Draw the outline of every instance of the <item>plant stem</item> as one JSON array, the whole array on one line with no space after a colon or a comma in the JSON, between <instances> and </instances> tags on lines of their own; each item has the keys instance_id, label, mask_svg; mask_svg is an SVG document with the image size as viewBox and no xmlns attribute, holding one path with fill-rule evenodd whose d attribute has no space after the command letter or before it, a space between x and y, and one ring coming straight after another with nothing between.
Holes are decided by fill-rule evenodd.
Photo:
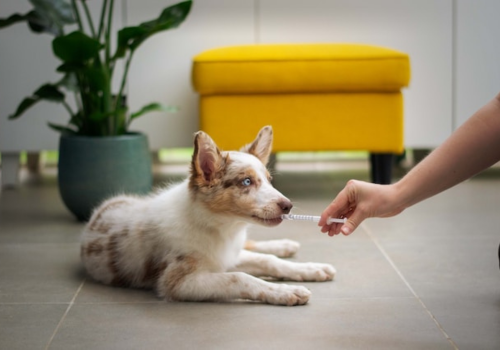
<instances>
[{"instance_id":1,"label":"plant stem","mask_svg":"<svg viewBox=\"0 0 500 350\"><path fill-rule=\"evenodd\" d=\"M75 115L71 108L67 102L63 100L62 103L63 105L66 109L72 118Z\"/></svg>"},{"instance_id":2,"label":"plant stem","mask_svg":"<svg viewBox=\"0 0 500 350\"><path fill-rule=\"evenodd\" d=\"M104 20L105 18L108 1L109 0L104 0L102 6L100 19L98 33L97 40L99 40L99 42L104 29Z\"/></svg>"},{"instance_id":3,"label":"plant stem","mask_svg":"<svg viewBox=\"0 0 500 350\"><path fill-rule=\"evenodd\" d=\"M83 32L84 31L79 12L76 2L76 0L72 0L72 5L75 15L76 19L78 24L79 30Z\"/></svg>"},{"instance_id":4,"label":"plant stem","mask_svg":"<svg viewBox=\"0 0 500 350\"><path fill-rule=\"evenodd\" d=\"M81 100L81 96L76 92L74 92L74 96L75 102L77 109L77 114L79 111L82 116L83 116L83 105Z\"/></svg>"},{"instance_id":5,"label":"plant stem","mask_svg":"<svg viewBox=\"0 0 500 350\"><path fill-rule=\"evenodd\" d=\"M108 85L111 86L112 77L111 62L111 53L110 55L111 47L111 39L110 41L112 25L112 20L114 5L114 0L110 0L109 4L107 24L106 23L105 44L105 67L103 68L107 70ZM115 104L114 113L109 118L109 131L112 136L116 134L117 115L118 104ZM107 108L111 109L110 103L112 105L111 98L111 91L108 91L108 96L105 96L106 103L108 104Z\"/></svg>"},{"instance_id":6,"label":"plant stem","mask_svg":"<svg viewBox=\"0 0 500 350\"><path fill-rule=\"evenodd\" d=\"M132 49L126 61L126 62L122 79L119 92L116 98L115 107L115 111L116 109L117 111L120 106L123 94L127 80L128 73L130 65L133 55L134 51ZM125 122L126 124L126 119Z\"/></svg>"},{"instance_id":7,"label":"plant stem","mask_svg":"<svg viewBox=\"0 0 500 350\"><path fill-rule=\"evenodd\" d=\"M82 130L84 134L86 134L90 132L89 126L88 119L90 112L88 100L87 95L87 93L85 89L84 78L81 73L76 73L77 80L79 88L79 93L81 100L81 104L82 110L81 108L82 118L82 125L81 130Z\"/></svg>"},{"instance_id":8,"label":"plant stem","mask_svg":"<svg viewBox=\"0 0 500 350\"><path fill-rule=\"evenodd\" d=\"M106 80L105 87L103 91L103 97L102 95L104 105L103 106L103 110L107 113L111 111L112 109L112 101L111 84L108 67L104 66L102 68ZM113 114L108 117L108 135L114 135L114 130L115 128L114 123L115 123Z\"/></svg>"},{"instance_id":9,"label":"plant stem","mask_svg":"<svg viewBox=\"0 0 500 350\"><path fill-rule=\"evenodd\" d=\"M82 1L82 2L87 19L90 29L91 33L93 38L97 38L92 18L88 7L86 1Z\"/></svg>"},{"instance_id":10,"label":"plant stem","mask_svg":"<svg viewBox=\"0 0 500 350\"><path fill-rule=\"evenodd\" d=\"M110 40L112 25L112 19L114 4L114 0L110 0L110 3L108 13L108 18L106 28L105 40L106 46L106 58L105 63L106 61L106 66L109 67L110 59Z\"/></svg>"}]
</instances>

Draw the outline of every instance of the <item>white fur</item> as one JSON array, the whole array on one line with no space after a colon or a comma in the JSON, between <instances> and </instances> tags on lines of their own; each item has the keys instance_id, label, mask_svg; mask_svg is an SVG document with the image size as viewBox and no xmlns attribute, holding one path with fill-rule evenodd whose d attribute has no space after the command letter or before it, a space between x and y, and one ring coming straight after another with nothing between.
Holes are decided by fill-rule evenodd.
<instances>
[{"instance_id":1,"label":"white fur","mask_svg":"<svg viewBox=\"0 0 500 350\"><path fill-rule=\"evenodd\" d=\"M262 129L254 143L255 155L242 152L219 152L207 134L199 134L195 142L198 151L193 157L193 170L189 179L146 197L120 196L108 200L95 210L82 235L82 261L89 275L101 283L144 288L154 288L160 296L172 300L219 300L246 299L281 305L304 305L310 297L310 291L301 286L271 283L255 277L268 277L297 281L325 281L333 279L335 271L331 265L314 263L297 263L280 259L275 256L291 256L299 249L299 243L287 240L278 240L267 242L249 242L244 250L247 227L251 224L275 225L281 223L280 214L290 211L291 203L269 183L266 167L257 157L267 160L268 154L263 154L264 146L272 136L272 130L268 127ZM247 188L237 180L246 172L252 175L252 185ZM215 169L225 159L225 170ZM192 178L202 185L193 187ZM225 186L215 178L230 182Z\"/></svg>"}]
</instances>

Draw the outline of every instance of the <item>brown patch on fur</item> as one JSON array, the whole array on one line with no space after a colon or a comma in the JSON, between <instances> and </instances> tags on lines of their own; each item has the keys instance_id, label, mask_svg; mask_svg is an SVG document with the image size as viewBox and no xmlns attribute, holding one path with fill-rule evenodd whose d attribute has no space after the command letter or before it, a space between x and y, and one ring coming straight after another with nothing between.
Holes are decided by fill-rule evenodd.
<instances>
[{"instance_id":1,"label":"brown patch on fur","mask_svg":"<svg viewBox=\"0 0 500 350\"><path fill-rule=\"evenodd\" d=\"M202 187L197 189L196 193L199 198L204 201L208 209L214 212L221 212L247 215L249 211L254 205L253 199L246 196L252 191L259 187L261 183L255 170L251 167L243 169L227 169L221 182L218 186L208 187ZM250 178L253 183L249 186L244 186L242 182L247 178Z\"/></svg>"},{"instance_id":2,"label":"brown patch on fur","mask_svg":"<svg viewBox=\"0 0 500 350\"><path fill-rule=\"evenodd\" d=\"M240 294L240 298L243 299L252 299L249 293L245 292L243 292Z\"/></svg>"},{"instance_id":3,"label":"brown patch on fur","mask_svg":"<svg viewBox=\"0 0 500 350\"><path fill-rule=\"evenodd\" d=\"M255 241L248 240L245 242L244 249L249 250L254 250L255 248Z\"/></svg>"},{"instance_id":4,"label":"brown patch on fur","mask_svg":"<svg viewBox=\"0 0 500 350\"><path fill-rule=\"evenodd\" d=\"M85 246L82 246L82 256L84 255L86 256L97 255L101 254L104 250L105 248L103 244L101 239L96 239L95 241L89 242Z\"/></svg>"},{"instance_id":5,"label":"brown patch on fur","mask_svg":"<svg viewBox=\"0 0 500 350\"><path fill-rule=\"evenodd\" d=\"M151 257L146 262L144 268L143 282L146 283L154 283L159 277L163 271L167 268L168 264L166 261L159 262L155 259Z\"/></svg>"},{"instance_id":6,"label":"brown patch on fur","mask_svg":"<svg viewBox=\"0 0 500 350\"><path fill-rule=\"evenodd\" d=\"M191 274L197 269L198 265L198 260L191 256L187 256L181 255L176 257L176 261L171 268L167 269L166 287L167 295L174 300L179 300L181 299L179 295L177 295L177 289L187 275Z\"/></svg>"},{"instance_id":7,"label":"brown patch on fur","mask_svg":"<svg viewBox=\"0 0 500 350\"><path fill-rule=\"evenodd\" d=\"M149 234L156 229L154 225L150 223L142 222L141 221L138 225L133 228L134 233L135 232L134 236L138 238L140 242L144 241Z\"/></svg>"},{"instance_id":8,"label":"brown patch on fur","mask_svg":"<svg viewBox=\"0 0 500 350\"><path fill-rule=\"evenodd\" d=\"M239 172L236 174L229 171L223 178L223 187L226 189L232 187L232 186L241 188L243 192L248 192L253 187L260 187L262 182L255 171L252 167L249 167ZM243 185L243 181L248 178L251 180L252 184L248 186Z\"/></svg>"},{"instance_id":9,"label":"brown patch on fur","mask_svg":"<svg viewBox=\"0 0 500 350\"><path fill-rule=\"evenodd\" d=\"M99 232L105 234L109 232L111 225L103 220L102 221L102 216L105 212L116 208L128 203L128 200L118 200L116 201L112 201L101 207L97 209L99 211L93 215L94 219L90 222L88 226L90 230Z\"/></svg>"},{"instance_id":10,"label":"brown patch on fur","mask_svg":"<svg viewBox=\"0 0 500 350\"><path fill-rule=\"evenodd\" d=\"M230 284L237 284L239 281L237 277L238 276L232 275L230 277Z\"/></svg>"},{"instance_id":11,"label":"brown patch on fur","mask_svg":"<svg viewBox=\"0 0 500 350\"><path fill-rule=\"evenodd\" d=\"M141 241L146 237L148 233L148 228L147 230L145 226L142 222L137 228L136 230L137 234L137 236Z\"/></svg>"},{"instance_id":12,"label":"brown patch on fur","mask_svg":"<svg viewBox=\"0 0 500 350\"><path fill-rule=\"evenodd\" d=\"M240 179L238 178L235 178L231 179L227 179L223 180L222 187L225 189L235 186L238 186L240 182Z\"/></svg>"},{"instance_id":13,"label":"brown patch on fur","mask_svg":"<svg viewBox=\"0 0 500 350\"><path fill-rule=\"evenodd\" d=\"M120 270L119 265L120 256L119 247L120 242L128 235L128 231L124 229L124 231L120 233L114 234L110 236L107 248L109 256L109 261L108 266L110 270L114 277L110 284L121 287L126 287L131 285L131 277L127 276Z\"/></svg>"},{"instance_id":14,"label":"brown patch on fur","mask_svg":"<svg viewBox=\"0 0 500 350\"><path fill-rule=\"evenodd\" d=\"M194 149L190 167L189 188L191 196L195 197L199 194L209 195L222 186L223 178L229 166L232 162L228 152L221 152L210 136L203 132L199 132L195 134Z\"/></svg>"},{"instance_id":15,"label":"brown patch on fur","mask_svg":"<svg viewBox=\"0 0 500 350\"><path fill-rule=\"evenodd\" d=\"M272 177L272 176L268 170L266 169L265 175L266 175L267 180L271 183L273 178Z\"/></svg>"},{"instance_id":16,"label":"brown patch on fur","mask_svg":"<svg viewBox=\"0 0 500 350\"><path fill-rule=\"evenodd\" d=\"M212 176L208 182L204 174L194 170L194 155L193 160L191 167L191 174L189 180L189 189L192 194L201 189L203 189L206 191L210 191L219 186L221 186L226 167L230 162L229 155L224 155L219 166Z\"/></svg>"}]
</instances>

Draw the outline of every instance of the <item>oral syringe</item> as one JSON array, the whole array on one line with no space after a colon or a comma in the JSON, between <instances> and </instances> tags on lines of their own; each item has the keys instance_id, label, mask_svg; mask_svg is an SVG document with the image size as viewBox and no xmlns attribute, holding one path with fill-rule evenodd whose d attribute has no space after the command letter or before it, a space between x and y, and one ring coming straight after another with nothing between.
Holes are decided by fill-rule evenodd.
<instances>
[{"instance_id":1,"label":"oral syringe","mask_svg":"<svg viewBox=\"0 0 500 350\"><path fill-rule=\"evenodd\" d=\"M319 222L320 220L320 216L305 215L285 214L284 214L280 217L284 220L303 220L308 221ZM327 224L338 223L344 223L348 220L345 218L341 219L333 218L328 218L327 220Z\"/></svg>"}]
</instances>

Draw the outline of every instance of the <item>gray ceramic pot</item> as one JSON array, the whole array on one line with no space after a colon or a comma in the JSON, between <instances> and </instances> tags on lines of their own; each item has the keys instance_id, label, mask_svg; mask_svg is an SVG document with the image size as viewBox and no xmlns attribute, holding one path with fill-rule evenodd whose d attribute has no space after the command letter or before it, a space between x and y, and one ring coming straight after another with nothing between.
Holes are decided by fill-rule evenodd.
<instances>
[{"instance_id":1,"label":"gray ceramic pot","mask_svg":"<svg viewBox=\"0 0 500 350\"><path fill-rule=\"evenodd\" d=\"M132 133L121 136L101 137L93 137L66 135L61 135L59 146L58 180L61 197L67 208L81 221L88 220L94 208L105 199L117 194L146 194L151 190L152 182L151 157L147 137L139 133Z\"/></svg>"}]
</instances>

